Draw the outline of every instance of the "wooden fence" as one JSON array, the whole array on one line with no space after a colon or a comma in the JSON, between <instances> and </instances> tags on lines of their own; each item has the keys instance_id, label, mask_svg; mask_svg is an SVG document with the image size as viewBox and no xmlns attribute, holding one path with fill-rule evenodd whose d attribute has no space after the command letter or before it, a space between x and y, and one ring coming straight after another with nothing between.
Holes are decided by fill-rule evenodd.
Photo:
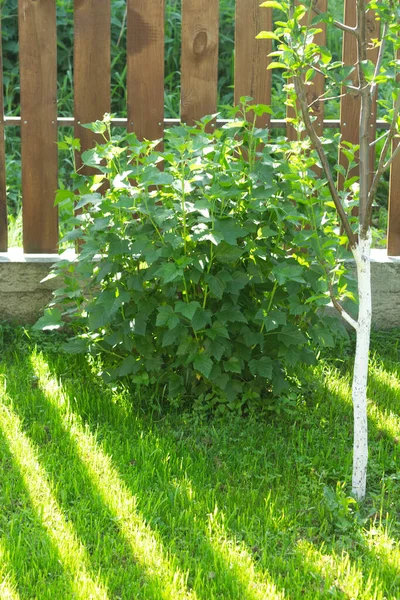
<instances>
[{"instance_id":1,"label":"wooden fence","mask_svg":"<svg viewBox=\"0 0 400 600\"><path fill-rule=\"evenodd\" d=\"M79 125L101 118L110 108L110 0L74 0L74 116L70 118L57 118L57 41L55 0L18 0L21 117L4 117L3 98L0 94L0 251L7 251L7 214L4 139L4 125L19 125L21 130L23 221L23 244L25 253L46 253L56 251L58 240L58 216L54 203L58 166L57 143L58 127L73 125L84 150L93 145L93 134ZM174 124L174 119L164 119L164 0L127 0L127 119L115 119L116 124L125 126L142 138L157 139L162 137L164 128ZM182 0L181 93L181 120L190 122L217 111L219 0ZM234 95L236 104L242 96L251 96L256 102L270 104L272 72L267 70L271 41L255 40L256 34L272 28L272 9L259 8L260 0L236 0ZM324 102L318 100L324 90L324 79L317 77L310 96L320 129L331 127L339 129L344 139L354 142L358 141L359 98L347 93L341 100L340 119L324 121ZM391 170L389 208L388 254L400 256L400 153ZM343 60L352 66L356 60L356 49L353 37L345 32L343 42ZM355 0L344 0L344 19L351 26L355 21ZM274 127L287 127L287 134L290 138L294 132L286 122L264 116L260 125ZM371 117L371 141L377 128L387 128L386 123L376 121L376 102ZM371 38L379 38L379 26L371 14L368 28ZM328 0L316 0L317 7L324 11ZM320 44L326 40L324 31L320 36ZM345 164L345 156L339 156L339 163ZM2 89L2 68L0 63L0 84Z\"/></svg>"}]
</instances>

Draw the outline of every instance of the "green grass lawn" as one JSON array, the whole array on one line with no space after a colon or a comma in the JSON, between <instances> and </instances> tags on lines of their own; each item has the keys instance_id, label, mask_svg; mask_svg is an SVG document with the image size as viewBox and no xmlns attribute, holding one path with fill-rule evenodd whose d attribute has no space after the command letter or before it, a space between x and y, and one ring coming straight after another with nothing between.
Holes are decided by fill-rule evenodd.
<instances>
[{"instance_id":1,"label":"green grass lawn","mask_svg":"<svg viewBox=\"0 0 400 600\"><path fill-rule=\"evenodd\" d=\"M367 500L359 507L348 496L351 476L352 412L349 400L349 372L351 357L321 362L317 368L307 371L308 392L299 397L297 409L291 414L200 421L185 414L146 411L121 392L106 389L81 358L61 356L51 342L37 343L19 331L6 331L0 343L0 599L166 599L231 600L344 598L371 599L400 599L400 363L400 335L375 337L369 391L370 456Z\"/></svg>"}]
</instances>

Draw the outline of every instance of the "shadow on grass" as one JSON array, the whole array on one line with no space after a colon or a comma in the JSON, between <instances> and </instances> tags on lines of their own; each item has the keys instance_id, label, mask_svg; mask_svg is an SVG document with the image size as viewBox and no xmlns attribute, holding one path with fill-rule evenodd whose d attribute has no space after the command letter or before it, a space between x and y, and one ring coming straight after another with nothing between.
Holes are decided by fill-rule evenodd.
<instances>
[{"instance_id":1,"label":"shadow on grass","mask_svg":"<svg viewBox=\"0 0 400 600\"><path fill-rule=\"evenodd\" d=\"M57 597L61 597L67 599L76 597L73 588L73 576L62 565L63 561L58 548L51 540L45 527L42 518L32 504L30 497L21 474L2 431L0 429L0 477L1 481L0 490L0 528L5 570L9 567L13 573L18 592L22 598L30 598L34 589L36 597L50 600Z\"/></svg>"},{"instance_id":2,"label":"shadow on grass","mask_svg":"<svg viewBox=\"0 0 400 600\"><path fill-rule=\"evenodd\" d=\"M335 487L337 481L349 480L351 468L352 410L342 396L326 389L320 380L313 380L313 400L291 420L286 417L271 423L255 423L237 419L231 426L218 421L195 432L181 419L156 423L151 419L114 403L99 381L77 360L63 360L46 350L44 356L55 379L62 382L65 400L82 420L100 450L110 457L126 487L137 500L137 507L146 523L157 533L173 562L188 574L188 585L200 599L224 598L248 600L279 597L285 593L291 598L347 597L339 585L329 592L334 568L326 576L298 542L305 538L317 554L323 542L325 555L341 554L344 546L355 566L367 567L384 591L388 587L387 578L395 576L392 566L385 556L377 560L377 554L360 534L362 527L349 526L344 535L335 521L340 517L340 509L328 510L322 492L324 484ZM34 391L30 408L17 399L24 393L18 376L9 387L15 406L27 424L38 423L49 437L40 458L54 482L62 508L73 522L79 536L91 552L94 566L108 572L108 585L113 594L120 587L119 570L126 567L119 557L125 555L131 578L150 576L132 562L130 546L123 543L124 549L121 554L121 525L116 514L106 506L95 482L60 411L40 389ZM162 580L153 572L149 589L143 588L143 598L164 598ZM62 494L71 468L78 477L77 492L70 497ZM34 373L28 355L19 361L28 387ZM370 429L372 439L378 437L380 429L372 421ZM114 567L107 555L114 547L118 549L114 557ZM93 531L101 531L101 539L93 539ZM282 486L281 481L288 482L292 478L292 486ZM106 551L95 553L101 545ZM204 572L203 559L208 566Z\"/></svg>"},{"instance_id":3,"label":"shadow on grass","mask_svg":"<svg viewBox=\"0 0 400 600\"><path fill-rule=\"evenodd\" d=\"M7 392L12 400L12 408L22 421L27 435L41 445L40 461L51 481L55 497L68 521L72 523L78 537L90 556L91 567L94 572L103 573L112 598L132 598L136 597L154 599L191 597L183 588L179 589L178 577L174 582L174 572L171 573L171 583L163 580L163 573L157 571L157 566L161 569L161 557L160 564L143 564L142 557L136 555L126 535L122 534L120 524L121 515L110 510L99 487L94 481L82 459L76 440L70 433L68 425L81 430L78 420L75 424L72 415L66 413L64 420L59 409L51 403L40 387L37 376L28 357L19 358L14 370L14 381L9 371L7 375ZM128 510L133 514L136 510L134 498L130 497ZM101 438L101 432L95 432L94 439ZM149 539L149 543L155 542Z\"/></svg>"},{"instance_id":4,"label":"shadow on grass","mask_svg":"<svg viewBox=\"0 0 400 600\"><path fill-rule=\"evenodd\" d=\"M146 520L158 530L164 542L189 570L189 583L198 591L196 582L216 574L202 573L196 557L188 555L184 540L195 537L199 556L213 555L219 568L232 571L232 559L229 563L229 545L238 549L230 555L239 563L238 554L244 553L246 566L254 568L254 575L239 588L231 581L231 589L237 591L237 598L252 598L248 585L250 581L255 589L267 581L273 581L278 590L285 590L290 596L299 593L295 575L309 581L309 561L296 544L301 537L309 538L317 553L321 544L325 544L325 553L341 555L345 549L354 565L364 564L384 590L397 581L396 571L385 558L368 545L361 533L363 528L369 526L367 520L358 526L350 522L344 532L336 521L341 519L340 509L327 508L322 492L324 484L334 488L338 481L349 481L351 473L352 425L352 407L342 396L326 389L321 380L313 379L312 384L314 392L313 399L294 423L284 418L281 423L262 424L258 429L244 420L228 431L225 423L214 423L210 428L212 435L202 433L196 441L183 422L173 427L153 424L135 416L135 428L141 431L128 453L118 451L129 439L130 417L126 418L127 427L120 428L121 410L117 405L91 404L89 398L81 404L77 394L74 407L87 421L90 427L101 432L105 444L126 484L139 499L139 505ZM154 477L144 481L130 475L129 462L139 463L152 455L155 466ZM326 587L326 577L322 580L312 579L301 597L324 598L327 593L340 593L340 586L331 592ZM209 493L202 509L208 515L189 524L179 516L192 508L207 489ZM67 394L73 398L74 386L58 361L47 355L47 360L54 374L62 378ZM143 500L143 486L156 487L161 500L157 512ZM279 485L280 468L293 473L294 487L287 492ZM260 467L259 486L249 485L246 470L251 473L255 463ZM241 523L241 513L248 510L249 503L255 505L251 522ZM207 588L218 597L220 583L216 577L207 582ZM380 440L381 428L370 421L371 440ZM276 431L276 447L264 447L272 428ZM364 516L373 511L377 499L370 496L364 509ZM95 377L90 382L90 389L101 395L102 387ZM372 474L377 493L381 482L381 472ZM299 421L312 411L313 415L309 427ZM240 444L239 452L229 452L230 444ZM273 513L267 523L262 508ZM292 507L301 507L300 514L293 514ZM219 443L227 435L232 437L228 443ZM324 410L319 410L315 403L329 406ZM315 435L314 428L319 426L319 436ZM170 518L171 511L176 512L176 518ZM174 539L178 530L181 540ZM250 486L249 497L243 497Z\"/></svg>"}]
</instances>

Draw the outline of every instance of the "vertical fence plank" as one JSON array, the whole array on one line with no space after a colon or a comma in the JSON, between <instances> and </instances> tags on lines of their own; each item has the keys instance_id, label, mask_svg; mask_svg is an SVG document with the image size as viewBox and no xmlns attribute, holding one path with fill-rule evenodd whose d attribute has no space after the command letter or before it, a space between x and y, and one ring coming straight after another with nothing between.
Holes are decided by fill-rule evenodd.
<instances>
[{"instance_id":1,"label":"vertical fence plank","mask_svg":"<svg viewBox=\"0 0 400 600\"><path fill-rule=\"evenodd\" d=\"M135 132L139 139L157 140L163 137L164 107L164 0L128 0L127 9L127 79L128 129Z\"/></svg>"},{"instance_id":2,"label":"vertical fence plank","mask_svg":"<svg viewBox=\"0 0 400 600\"><path fill-rule=\"evenodd\" d=\"M341 98L340 113L340 129L342 136L342 141L347 141L353 144L359 144L359 130L360 110L361 104L359 95L356 95L349 90L342 89L345 95ZM357 45L355 36L346 32L343 35L343 61L345 65L350 66L356 65L358 60L357 51ZM344 9L344 22L350 26L355 26L356 22L356 4L354 0L345 0ZM375 14L370 10L367 17L367 24L368 40L379 38L380 29L379 22L375 20ZM377 97L372 102L369 135L370 142L375 139L376 131ZM368 50L368 59L375 63L377 58L378 48ZM375 146L374 145L370 153L370 171L373 172L375 160ZM347 168L348 162L346 157L339 150L339 164ZM338 182L339 188L343 189L343 176L339 173ZM351 78L357 86L357 78L354 71ZM358 175L358 168L355 168L351 174L353 176Z\"/></svg>"},{"instance_id":3,"label":"vertical fence plank","mask_svg":"<svg viewBox=\"0 0 400 600\"><path fill-rule=\"evenodd\" d=\"M271 40L257 40L256 35L262 31L272 31L272 9L260 8L260 0L236 0L235 32L235 48L234 101L237 106L242 96L249 96L257 103L270 105L271 97L272 71L267 71L267 67L270 60L268 56L272 49ZM266 114L257 119L257 127L266 127L270 121L270 115Z\"/></svg>"},{"instance_id":4,"label":"vertical fence plank","mask_svg":"<svg viewBox=\"0 0 400 600\"><path fill-rule=\"evenodd\" d=\"M312 114L315 118L313 123L316 131L319 136L323 135L324 107L324 102L322 98L324 93L325 81L324 75L317 72L307 88L307 102L311 109ZM325 46L326 42L326 23L319 23L317 28L323 30L315 36L315 43L321 46ZM289 140L293 141L297 140L298 136L297 132L290 122L287 122L286 130L286 134ZM315 0L313 5L323 13L327 12L328 0ZM310 25L315 14L311 9L303 18L302 25ZM295 111L293 107L287 107L287 119L295 118Z\"/></svg>"},{"instance_id":5,"label":"vertical fence plank","mask_svg":"<svg viewBox=\"0 0 400 600\"><path fill-rule=\"evenodd\" d=\"M1 11L0 14L0 252L6 252L8 245L7 231L8 227L7 218L7 207L6 184L5 157L4 134L4 113L3 90L3 71L2 58L1 29Z\"/></svg>"},{"instance_id":6,"label":"vertical fence plank","mask_svg":"<svg viewBox=\"0 0 400 600\"><path fill-rule=\"evenodd\" d=\"M57 210L54 206L55 192L57 188L57 107L56 103L57 83L56 0L42 0L36 3L29 0L19 0L19 32L21 111L21 142L23 217L23 244L25 253L43 253L56 251L58 239L58 219Z\"/></svg>"},{"instance_id":7,"label":"vertical fence plank","mask_svg":"<svg viewBox=\"0 0 400 600\"><path fill-rule=\"evenodd\" d=\"M183 122L192 123L206 115L215 113L217 108L218 66L218 37L219 15L219 0L182 0L182 40L181 63L181 118Z\"/></svg>"},{"instance_id":8,"label":"vertical fence plank","mask_svg":"<svg viewBox=\"0 0 400 600\"><path fill-rule=\"evenodd\" d=\"M400 154L398 154L391 166L389 192L388 215L387 251L388 256L400 256ZM400 141L394 140L392 147L392 151L395 150Z\"/></svg>"},{"instance_id":9,"label":"vertical fence plank","mask_svg":"<svg viewBox=\"0 0 400 600\"><path fill-rule=\"evenodd\" d=\"M395 157L390 169L389 199L388 200L388 221L387 244L387 252L388 256L400 256L400 154ZM392 144L392 152L394 152L400 143L400 139L395 139ZM400 49L397 56L400 61ZM400 83L400 75L398 79Z\"/></svg>"},{"instance_id":10,"label":"vertical fence plank","mask_svg":"<svg viewBox=\"0 0 400 600\"><path fill-rule=\"evenodd\" d=\"M81 139L81 152L93 147L99 138L90 131L80 126L103 118L104 114L110 112L111 105L110 100L110 43L110 31L111 13L110 0L75 0L74 5L74 96L75 136Z\"/></svg>"}]
</instances>

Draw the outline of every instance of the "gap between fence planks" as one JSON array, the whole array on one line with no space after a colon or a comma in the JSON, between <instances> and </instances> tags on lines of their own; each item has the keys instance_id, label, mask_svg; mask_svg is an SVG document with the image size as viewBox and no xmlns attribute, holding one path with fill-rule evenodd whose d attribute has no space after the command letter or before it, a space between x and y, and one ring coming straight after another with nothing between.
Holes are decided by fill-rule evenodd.
<instances>
[{"instance_id":1,"label":"gap between fence planks","mask_svg":"<svg viewBox=\"0 0 400 600\"><path fill-rule=\"evenodd\" d=\"M1 41L2 37L1 16L1 10L0 13L0 252L6 252L8 247L8 233L7 210L6 178L5 163L5 150L4 127L4 113L3 90L3 80L2 76L3 72L2 55L2 45Z\"/></svg>"},{"instance_id":2,"label":"gap between fence planks","mask_svg":"<svg viewBox=\"0 0 400 600\"><path fill-rule=\"evenodd\" d=\"M57 144L57 63L56 8L54 0L42 0L38 3L27 0L19 0L19 42L21 105L21 151L22 175L23 237L23 246L26 253L56 252L58 240L58 221L57 210L54 206L55 193L58 186L57 173L58 167Z\"/></svg>"},{"instance_id":3,"label":"gap between fence planks","mask_svg":"<svg viewBox=\"0 0 400 600\"><path fill-rule=\"evenodd\" d=\"M236 0L235 29L235 59L234 82L234 105L239 105L241 97L246 96L251 97L255 103L271 105L271 94L272 72L267 70L270 59L268 55L272 49L271 40L256 40L256 35L262 31L272 31L272 9L260 7L260 0ZM266 114L257 118L256 127L265 127L270 125L270 115Z\"/></svg>"},{"instance_id":4,"label":"gap between fence planks","mask_svg":"<svg viewBox=\"0 0 400 600\"><path fill-rule=\"evenodd\" d=\"M181 121L191 124L205 116L217 112L218 62L218 52L219 0L182 0L182 38L181 61Z\"/></svg>"},{"instance_id":5,"label":"gap between fence planks","mask_svg":"<svg viewBox=\"0 0 400 600\"><path fill-rule=\"evenodd\" d=\"M74 5L74 106L75 121L74 135L81 140L81 152L91 148L102 139L81 125L102 119L105 113L109 113L111 109L110 95L111 81L110 75L111 71L111 0L75 0ZM93 171L86 168L80 172L88 174ZM79 154L77 154L77 166L79 167L81 163Z\"/></svg>"},{"instance_id":6,"label":"gap between fence planks","mask_svg":"<svg viewBox=\"0 0 400 600\"><path fill-rule=\"evenodd\" d=\"M128 131L134 131L139 139L157 140L163 138L164 124L164 0L128 0L127 9L127 95Z\"/></svg>"}]
</instances>

